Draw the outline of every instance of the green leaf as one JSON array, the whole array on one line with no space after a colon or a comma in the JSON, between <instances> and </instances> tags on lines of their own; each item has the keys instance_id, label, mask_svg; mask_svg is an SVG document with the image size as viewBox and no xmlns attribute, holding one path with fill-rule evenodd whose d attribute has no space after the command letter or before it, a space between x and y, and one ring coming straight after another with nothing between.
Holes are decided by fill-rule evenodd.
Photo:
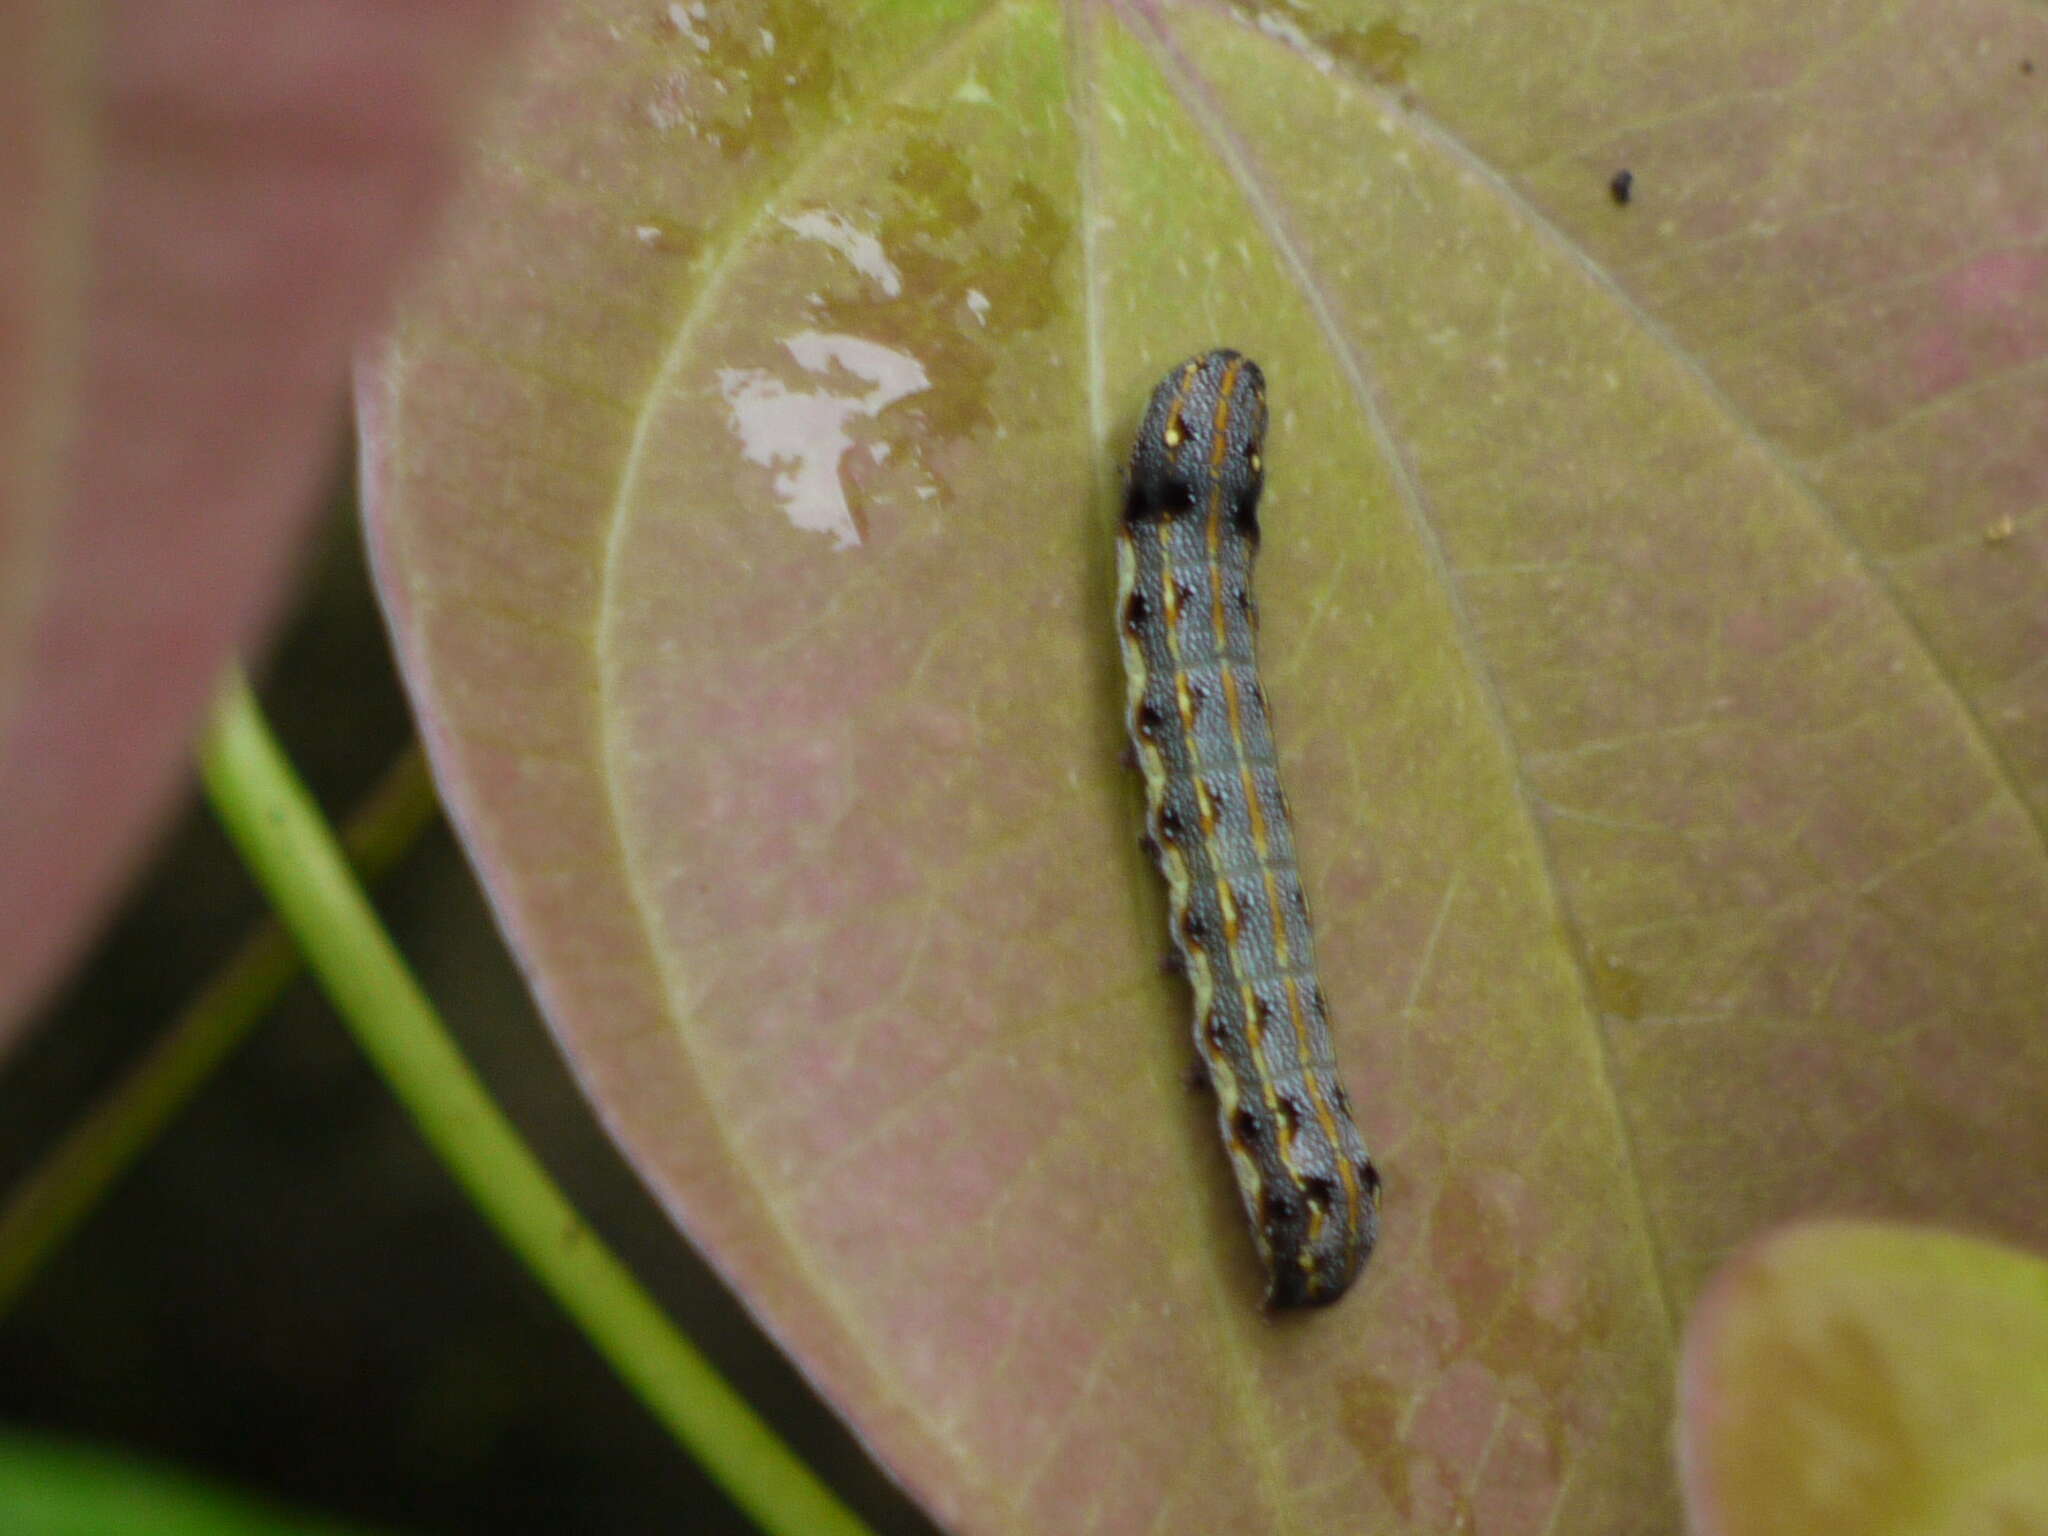
<instances>
[{"instance_id":1,"label":"green leaf","mask_svg":"<svg viewBox=\"0 0 2048 1536\"><path fill-rule=\"evenodd\" d=\"M1833 1204L2048 1237L2045 1161L2048 673L2039 660L2048 292L2036 239L2048 187L2015 13L1984 4L1913 19L1865 6L1787 20L1774 5L1362 14L1345 7L1015 3L640 9L591 0L556 17L494 119L484 173L361 386L370 527L386 604L446 799L566 1051L643 1177L892 1468L941 1516L981 1529L1659 1530L1677 1521L1668 1457L1675 1322L1709 1268L1759 1223ZM1148 386L1182 356L1221 343L1250 351L1272 382L1260 641L1344 1071L1387 1181L1382 1247L1356 1292L1329 1313L1270 1320L1209 1103L1179 1086L1189 1054L1186 986L1159 974L1164 898L1136 843L1112 602L1116 476Z\"/></svg>"},{"instance_id":2,"label":"green leaf","mask_svg":"<svg viewBox=\"0 0 2048 1536\"><path fill-rule=\"evenodd\" d=\"M1940 1536L2048 1530L2048 1262L2007 1247L1955 1234L1868 1223L1824 1223L1790 1229L1753 1245L1715 1277L1688 1328L1684 1361L1682 1455L1689 1511L1701 1536L1769 1536L1824 1531L1844 1536Z\"/></svg>"},{"instance_id":3,"label":"green leaf","mask_svg":"<svg viewBox=\"0 0 2048 1536\"><path fill-rule=\"evenodd\" d=\"M344 1536L363 1529L291 1512L170 1468L89 1447L37 1436L0 1431L0 1527L13 1536L263 1536Z\"/></svg>"}]
</instances>

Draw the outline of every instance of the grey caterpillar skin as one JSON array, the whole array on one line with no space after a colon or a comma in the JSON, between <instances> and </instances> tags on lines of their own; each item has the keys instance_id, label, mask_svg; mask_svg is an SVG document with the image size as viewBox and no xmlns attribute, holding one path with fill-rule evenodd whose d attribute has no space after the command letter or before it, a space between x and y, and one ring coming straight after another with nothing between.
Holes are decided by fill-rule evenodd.
<instances>
[{"instance_id":1,"label":"grey caterpillar skin","mask_svg":"<svg viewBox=\"0 0 2048 1536\"><path fill-rule=\"evenodd\" d=\"M1256 363L1220 349L1189 360L1165 375L1152 396L1132 452L1118 541L1119 627L1127 677L1126 721L1146 786L1148 839L1169 889L1172 934L1194 994L1196 1049L1217 1096L1219 1123L1268 1278L1267 1304L1274 1308L1325 1305L1341 1296L1362 1268L1376 1239L1379 1181L1337 1073L1291 828L1255 655L1256 612L1250 595L1267 419L1264 379Z\"/></svg>"}]
</instances>

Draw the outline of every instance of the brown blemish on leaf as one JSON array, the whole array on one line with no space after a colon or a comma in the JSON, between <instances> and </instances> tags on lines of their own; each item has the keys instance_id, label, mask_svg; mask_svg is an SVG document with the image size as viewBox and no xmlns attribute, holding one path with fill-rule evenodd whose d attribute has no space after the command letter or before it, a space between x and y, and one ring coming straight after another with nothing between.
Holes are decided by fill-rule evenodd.
<instances>
[{"instance_id":1,"label":"brown blemish on leaf","mask_svg":"<svg viewBox=\"0 0 2048 1536\"><path fill-rule=\"evenodd\" d=\"M878 237L901 276L900 293L883 295L868 287L827 295L819 313L832 329L885 339L916 355L931 377L946 385L919 397L914 406L937 436L957 439L995 426L989 391L999 342L1041 328L1064 311L1054 276L1074 227L1044 190L1020 176L978 197L971 167L947 136L938 114L899 110L898 116L915 127L899 149L888 179L894 197L882 216Z\"/></svg>"},{"instance_id":2,"label":"brown blemish on leaf","mask_svg":"<svg viewBox=\"0 0 2048 1536\"><path fill-rule=\"evenodd\" d=\"M1391 18L1384 18L1363 30L1345 29L1319 39L1332 55L1363 70L1373 81L1386 86L1400 86L1405 82L1408 65L1420 53L1422 41L1419 35L1404 28Z\"/></svg>"},{"instance_id":3,"label":"brown blemish on leaf","mask_svg":"<svg viewBox=\"0 0 2048 1536\"><path fill-rule=\"evenodd\" d=\"M662 132L683 134L709 145L728 161L773 153L821 127L828 116L843 109L843 85L831 45L834 34L826 9L815 0L763 0L746 8L653 4L644 25L647 58L656 71L635 85L632 96L638 110Z\"/></svg>"},{"instance_id":4,"label":"brown blemish on leaf","mask_svg":"<svg viewBox=\"0 0 2048 1536\"><path fill-rule=\"evenodd\" d=\"M694 256L702 243L701 232L670 218L650 214L632 225L632 236L643 249L660 256L688 258Z\"/></svg>"},{"instance_id":5,"label":"brown blemish on leaf","mask_svg":"<svg viewBox=\"0 0 2048 1536\"><path fill-rule=\"evenodd\" d=\"M1587 974L1598 1006L1602 1012L1630 1021L1638 1020L1643 1014L1646 977L1611 955L1595 953L1588 957Z\"/></svg>"}]
</instances>

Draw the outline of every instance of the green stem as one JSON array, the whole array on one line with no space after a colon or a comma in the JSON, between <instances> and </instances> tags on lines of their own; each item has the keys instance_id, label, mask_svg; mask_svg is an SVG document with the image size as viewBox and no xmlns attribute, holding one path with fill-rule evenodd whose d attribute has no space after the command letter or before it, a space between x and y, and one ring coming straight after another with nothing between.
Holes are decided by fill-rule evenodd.
<instances>
[{"instance_id":1,"label":"green stem","mask_svg":"<svg viewBox=\"0 0 2048 1536\"><path fill-rule=\"evenodd\" d=\"M223 686L202 751L201 770L213 807L346 1023L472 1200L643 1402L760 1528L784 1536L864 1536L866 1528L775 1435L671 1324L626 1268L597 1239L522 1142L461 1056L357 885L327 827L270 735L246 683L237 674Z\"/></svg>"},{"instance_id":2,"label":"green stem","mask_svg":"<svg viewBox=\"0 0 2048 1536\"><path fill-rule=\"evenodd\" d=\"M123 1078L72 1126L0 1208L0 1315L7 1314L47 1260L103 1201L111 1189L265 1014L302 970L297 948L274 921L260 925ZM423 758L415 745L399 756L350 822L346 835L347 853L364 880L377 881L406 854L435 813L436 802Z\"/></svg>"}]
</instances>

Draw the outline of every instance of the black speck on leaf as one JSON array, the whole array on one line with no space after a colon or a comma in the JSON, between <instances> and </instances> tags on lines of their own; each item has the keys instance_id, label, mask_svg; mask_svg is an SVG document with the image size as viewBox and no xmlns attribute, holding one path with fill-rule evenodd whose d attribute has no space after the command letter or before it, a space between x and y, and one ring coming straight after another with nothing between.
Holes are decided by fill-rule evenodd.
<instances>
[{"instance_id":1,"label":"black speck on leaf","mask_svg":"<svg viewBox=\"0 0 2048 1536\"><path fill-rule=\"evenodd\" d=\"M1626 206L1631 202L1634 178L1631 170L1624 168L1614 172L1609 183L1610 196L1617 206Z\"/></svg>"}]
</instances>

